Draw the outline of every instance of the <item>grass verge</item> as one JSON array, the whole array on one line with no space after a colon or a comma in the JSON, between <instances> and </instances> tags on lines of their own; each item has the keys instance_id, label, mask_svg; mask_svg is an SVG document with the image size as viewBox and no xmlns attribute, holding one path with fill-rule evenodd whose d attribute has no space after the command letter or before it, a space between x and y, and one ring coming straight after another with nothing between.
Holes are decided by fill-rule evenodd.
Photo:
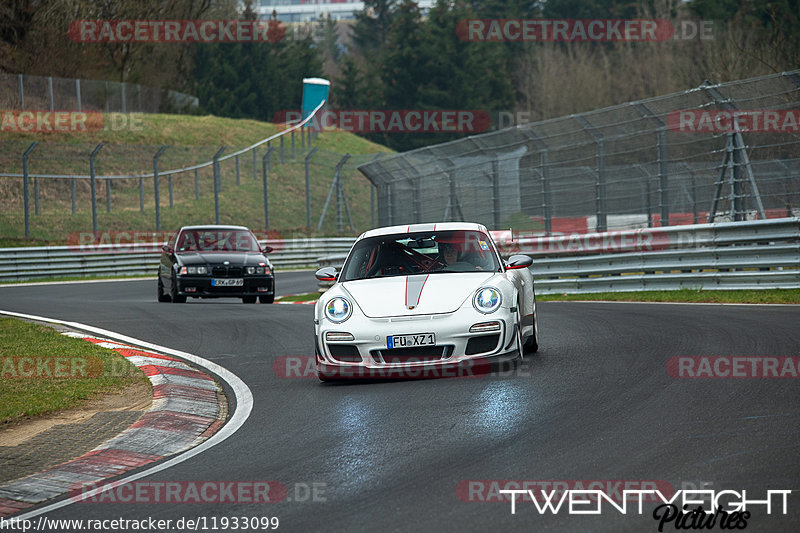
<instances>
[{"instance_id":1,"label":"grass verge","mask_svg":"<svg viewBox=\"0 0 800 533\"><path fill-rule=\"evenodd\" d=\"M276 125L250 120L192 116L143 114L136 129L51 135L20 133L10 134L0 145L0 169L20 174L22 153L34 140L41 143L30 156L30 172L63 175L87 175L89 154L100 140L108 143L96 157L97 174L123 175L152 172L154 155L161 145L169 146L159 160L160 172L210 161L222 144L226 146L225 155L246 147L276 132ZM312 143L317 150L309 160L310 222L306 213L305 158L309 151L296 136L294 156L290 137L285 139L282 158L279 140L272 142L271 164L267 165L269 228L279 237L318 235L355 235L372 226L370 184L356 167L373 159L379 152L387 154L392 151L349 132L322 132ZM75 214L72 213L72 180L63 178L42 179L30 184L30 238L24 238L23 186L21 178L1 178L0 183L0 247L65 244L82 232L92 232L90 184L88 179L75 179ZM245 225L263 231L267 225L264 203L263 172L267 147L261 146L254 161L251 153L220 162L220 223ZM143 202L140 206L140 179L98 180L96 184L98 227L101 232L155 231L155 187L152 177L142 180ZM160 225L162 230L173 231L183 225L212 223L215 219L212 169L207 167L198 171L196 187L194 171L159 178ZM347 204L338 206L344 224L339 227L336 201L331 202L318 232L317 228L333 181L335 167L346 153L352 156L340 170ZM39 215L36 214L34 190L39 187ZM354 227L348 228L348 211ZM105 202L109 193L110 206Z\"/></svg>"},{"instance_id":2,"label":"grass verge","mask_svg":"<svg viewBox=\"0 0 800 533\"><path fill-rule=\"evenodd\" d=\"M285 296L276 298L276 301L289 302L297 302L316 301L319 297L321 293L317 292L313 292L309 293L301 294Z\"/></svg>"},{"instance_id":3,"label":"grass verge","mask_svg":"<svg viewBox=\"0 0 800 533\"><path fill-rule=\"evenodd\" d=\"M82 340L65 336L46 326L6 317L0 317L0 424L79 406L86 401L101 394L118 390L137 382L147 380L143 373L117 353Z\"/></svg>"},{"instance_id":4,"label":"grass verge","mask_svg":"<svg viewBox=\"0 0 800 533\"><path fill-rule=\"evenodd\" d=\"M537 301L595 301L599 300L608 301L656 302L723 303L789 304L800 304L800 289L731 290L711 290L682 289L674 291L648 291L617 293L559 294L537 295Z\"/></svg>"},{"instance_id":5,"label":"grass verge","mask_svg":"<svg viewBox=\"0 0 800 533\"><path fill-rule=\"evenodd\" d=\"M123 275L97 276L67 276L48 278L40 278L27 280L11 281L0 281L0 286L5 285L12 285L38 283L68 282L77 281L109 281L129 279L156 279L156 273L151 274Z\"/></svg>"}]
</instances>

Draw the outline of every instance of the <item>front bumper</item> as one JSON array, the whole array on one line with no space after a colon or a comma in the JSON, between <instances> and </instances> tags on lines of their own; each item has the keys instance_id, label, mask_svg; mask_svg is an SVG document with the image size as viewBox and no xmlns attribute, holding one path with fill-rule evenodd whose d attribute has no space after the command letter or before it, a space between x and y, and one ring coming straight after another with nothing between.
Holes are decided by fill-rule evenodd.
<instances>
[{"instance_id":1,"label":"front bumper","mask_svg":"<svg viewBox=\"0 0 800 533\"><path fill-rule=\"evenodd\" d=\"M466 377L479 374L518 359L520 355L516 345L515 326L516 315L507 307L489 315L482 315L471 309L463 308L453 313L373 319L362 316L353 317L341 324L335 324L323 318L316 327L316 360L318 372L322 378L358 379L449 377ZM387 347L387 337L394 335L416 335L433 332L436 337L434 346L393 349ZM472 325L496 321L499 327L498 331L470 332ZM353 336L352 340L332 340L327 338L327 332L347 333Z\"/></svg>"},{"instance_id":2,"label":"front bumper","mask_svg":"<svg viewBox=\"0 0 800 533\"><path fill-rule=\"evenodd\" d=\"M274 277L270 275L258 276L247 276L243 278L243 286L212 286L213 276L185 275L177 277L177 291L179 295L190 297L204 297L208 298L221 297L264 296L274 295Z\"/></svg>"}]
</instances>

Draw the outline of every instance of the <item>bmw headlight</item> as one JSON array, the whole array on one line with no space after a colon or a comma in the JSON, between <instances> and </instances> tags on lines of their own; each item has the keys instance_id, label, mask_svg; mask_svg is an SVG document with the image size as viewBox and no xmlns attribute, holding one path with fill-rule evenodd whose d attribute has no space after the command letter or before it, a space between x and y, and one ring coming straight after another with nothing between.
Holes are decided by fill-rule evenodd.
<instances>
[{"instance_id":1,"label":"bmw headlight","mask_svg":"<svg viewBox=\"0 0 800 533\"><path fill-rule=\"evenodd\" d=\"M270 270L265 263L259 263L259 266L248 266L245 270L248 275L262 275L269 274Z\"/></svg>"},{"instance_id":2,"label":"bmw headlight","mask_svg":"<svg viewBox=\"0 0 800 533\"><path fill-rule=\"evenodd\" d=\"M188 274L190 275L201 274L199 275L207 274L208 270L206 266L183 266L180 270L179 274L184 275Z\"/></svg>"},{"instance_id":3,"label":"bmw headlight","mask_svg":"<svg viewBox=\"0 0 800 533\"><path fill-rule=\"evenodd\" d=\"M325 307L325 314L330 321L337 323L345 322L350 316L352 312L352 304L346 299L342 297L335 297L329 301Z\"/></svg>"},{"instance_id":4,"label":"bmw headlight","mask_svg":"<svg viewBox=\"0 0 800 533\"><path fill-rule=\"evenodd\" d=\"M500 308L502 300L501 293L493 287L482 287L476 291L473 300L473 305L480 313L488 314L493 312Z\"/></svg>"}]
</instances>

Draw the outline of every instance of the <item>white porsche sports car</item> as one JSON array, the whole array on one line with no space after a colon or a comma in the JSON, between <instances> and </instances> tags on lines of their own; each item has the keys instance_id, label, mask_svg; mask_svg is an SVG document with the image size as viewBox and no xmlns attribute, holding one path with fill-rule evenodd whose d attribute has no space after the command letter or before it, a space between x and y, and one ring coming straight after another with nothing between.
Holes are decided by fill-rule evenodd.
<instances>
[{"instance_id":1,"label":"white porsche sports car","mask_svg":"<svg viewBox=\"0 0 800 533\"><path fill-rule=\"evenodd\" d=\"M484 226L472 223L440 223L378 228L362 234L353 245L340 272L330 266L316 272L317 279L336 282L315 304L316 361L319 378L324 381L340 379L454 376L470 372L489 363L521 358L524 352L535 352L538 348L535 300L530 256L516 255L503 262L489 233Z\"/></svg>"}]
</instances>

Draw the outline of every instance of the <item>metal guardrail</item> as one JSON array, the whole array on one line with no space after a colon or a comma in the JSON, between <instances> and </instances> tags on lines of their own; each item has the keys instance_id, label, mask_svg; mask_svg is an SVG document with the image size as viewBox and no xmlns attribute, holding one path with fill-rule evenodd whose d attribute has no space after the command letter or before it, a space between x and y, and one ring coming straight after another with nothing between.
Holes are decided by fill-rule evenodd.
<instances>
[{"instance_id":1,"label":"metal guardrail","mask_svg":"<svg viewBox=\"0 0 800 533\"><path fill-rule=\"evenodd\" d=\"M512 239L509 232L492 232L504 258L518 252L534 257L532 269L538 294L640 291L644 290L712 289L749 289L800 288L800 217L760 221L704 224L599 233L571 234L548 237L531 236ZM331 255L320 259L319 266L341 266L346 255ZM320 291L330 285L320 282Z\"/></svg>"},{"instance_id":2,"label":"metal guardrail","mask_svg":"<svg viewBox=\"0 0 800 533\"><path fill-rule=\"evenodd\" d=\"M723 289L800 288L800 217L758 221L692 225L601 233L573 234L547 237L529 236L511 240L506 232L494 232L495 238L504 257L521 252L534 257L533 271L538 294L652 290L676 290L682 288ZM71 246L0 249L0 282L68 276L155 275L160 253L160 244L93 245L87 249ZM260 241L276 249L270 256L277 270L296 268L341 265L355 239L349 238Z\"/></svg>"},{"instance_id":3,"label":"metal guardrail","mask_svg":"<svg viewBox=\"0 0 800 533\"><path fill-rule=\"evenodd\" d=\"M121 245L61 246L0 249L0 282L38 280L56 277L79 277L156 275L158 267L162 243ZM346 253L354 241L350 238L330 238L326 239L300 239L259 241L276 249L268 255L277 270L303 268L316 268L319 256Z\"/></svg>"}]
</instances>

